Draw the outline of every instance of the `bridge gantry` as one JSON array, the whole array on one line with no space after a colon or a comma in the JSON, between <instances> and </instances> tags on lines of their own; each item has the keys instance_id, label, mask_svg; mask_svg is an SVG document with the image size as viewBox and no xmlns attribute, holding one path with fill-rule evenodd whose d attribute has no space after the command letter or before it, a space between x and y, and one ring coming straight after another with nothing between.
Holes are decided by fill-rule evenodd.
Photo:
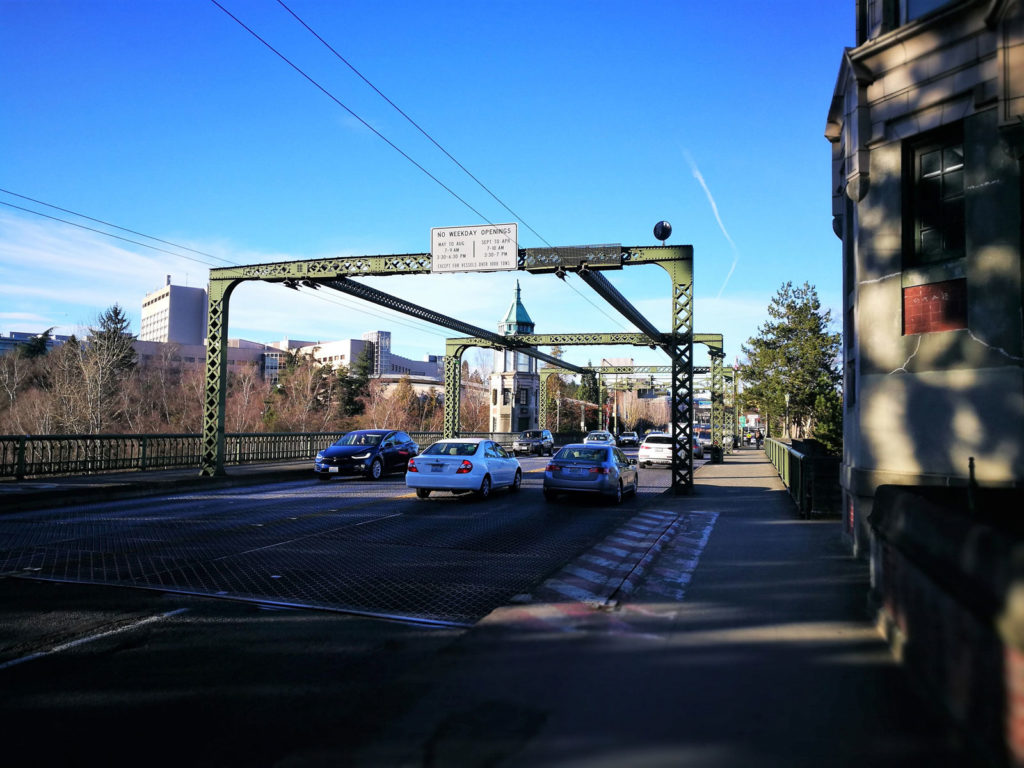
<instances>
[{"instance_id":1,"label":"bridge gantry","mask_svg":"<svg viewBox=\"0 0 1024 768\"><path fill-rule=\"evenodd\" d=\"M202 476L224 475L225 425L229 300L237 285L249 281L279 283L294 289L323 287L344 292L458 331L471 333L471 337L448 341L444 366L446 391L456 397L446 397L445 434L457 433L462 351L471 346L498 346L515 350L581 373L583 369L553 358L537 350L536 344L607 344L611 334L592 333L502 337L358 283L353 278L432 273L432 253L340 257L210 269L207 356L201 462ZM662 349L670 358L671 380L672 488L676 493L689 493L693 485L692 443L693 433L693 246L647 246L625 247L615 245L518 249L515 269L536 274L576 274L641 331L630 343ZM613 287L602 272L650 264L661 266L670 277L672 329L662 334Z\"/></svg>"}]
</instances>

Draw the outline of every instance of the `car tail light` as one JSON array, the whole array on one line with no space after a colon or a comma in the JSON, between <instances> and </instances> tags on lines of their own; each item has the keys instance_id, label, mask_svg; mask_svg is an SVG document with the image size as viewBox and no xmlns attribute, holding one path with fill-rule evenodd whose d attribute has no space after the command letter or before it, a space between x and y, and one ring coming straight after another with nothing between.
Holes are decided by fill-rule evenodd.
<instances>
[{"instance_id":1,"label":"car tail light","mask_svg":"<svg viewBox=\"0 0 1024 768\"><path fill-rule=\"evenodd\" d=\"M409 472L418 472L418 468L416 467L414 459L409 459L407 468Z\"/></svg>"},{"instance_id":2,"label":"car tail light","mask_svg":"<svg viewBox=\"0 0 1024 768\"><path fill-rule=\"evenodd\" d=\"M561 467L558 465L553 463L546 466L545 469L546 472L552 472L561 471Z\"/></svg>"},{"instance_id":3,"label":"car tail light","mask_svg":"<svg viewBox=\"0 0 1024 768\"><path fill-rule=\"evenodd\" d=\"M461 464L457 470L456 469L456 474L463 474L471 472L473 468L473 466L471 462L467 460L463 460Z\"/></svg>"},{"instance_id":4,"label":"car tail light","mask_svg":"<svg viewBox=\"0 0 1024 768\"><path fill-rule=\"evenodd\" d=\"M601 474L601 475L609 473L609 468L602 466L590 467L589 472L591 474Z\"/></svg>"}]
</instances>

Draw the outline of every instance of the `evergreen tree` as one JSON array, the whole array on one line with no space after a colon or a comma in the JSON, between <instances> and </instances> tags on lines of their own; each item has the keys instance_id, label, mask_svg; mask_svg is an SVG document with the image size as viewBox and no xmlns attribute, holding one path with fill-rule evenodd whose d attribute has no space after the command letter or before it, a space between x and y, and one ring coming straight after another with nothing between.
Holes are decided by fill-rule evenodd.
<instances>
[{"instance_id":1,"label":"evergreen tree","mask_svg":"<svg viewBox=\"0 0 1024 768\"><path fill-rule=\"evenodd\" d=\"M54 327L52 327L33 337L28 341L18 346L18 349L25 358L30 360L40 358L46 355L49 350L49 344L51 340L51 333Z\"/></svg>"},{"instance_id":2,"label":"evergreen tree","mask_svg":"<svg viewBox=\"0 0 1024 768\"><path fill-rule=\"evenodd\" d=\"M340 370L338 374L341 393L341 403L340 408L343 415L348 416L363 414L365 406L364 398L368 395L370 379L373 372L373 350L367 343L344 373Z\"/></svg>"},{"instance_id":3,"label":"evergreen tree","mask_svg":"<svg viewBox=\"0 0 1024 768\"><path fill-rule=\"evenodd\" d=\"M805 425L813 426L819 396L829 397L838 395L841 376L837 366L840 347L840 333L830 332L831 312L822 308L815 288L807 283L798 289L788 282L781 286L768 308L770 319L759 328L759 335L750 339L741 348L748 359L742 370L744 405L756 407L763 417L776 426L773 432L777 434L788 410L790 424L795 426L802 437Z\"/></svg>"},{"instance_id":4,"label":"evergreen tree","mask_svg":"<svg viewBox=\"0 0 1024 768\"><path fill-rule=\"evenodd\" d=\"M137 356L133 345L135 338L130 332L130 321L119 304L115 304L99 315L97 327L90 327L87 342L90 355L118 373L123 373L133 368L137 361Z\"/></svg>"}]
</instances>

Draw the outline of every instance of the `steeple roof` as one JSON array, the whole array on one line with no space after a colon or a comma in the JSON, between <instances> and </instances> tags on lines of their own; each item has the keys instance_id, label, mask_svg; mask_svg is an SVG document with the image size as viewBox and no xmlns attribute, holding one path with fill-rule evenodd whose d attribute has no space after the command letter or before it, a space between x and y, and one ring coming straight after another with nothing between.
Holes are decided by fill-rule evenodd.
<instances>
[{"instance_id":1,"label":"steeple roof","mask_svg":"<svg viewBox=\"0 0 1024 768\"><path fill-rule=\"evenodd\" d=\"M521 289L517 279L515 287L515 297L504 318L499 325L499 330L505 335L511 335L517 333L532 333L535 326L521 300Z\"/></svg>"}]
</instances>

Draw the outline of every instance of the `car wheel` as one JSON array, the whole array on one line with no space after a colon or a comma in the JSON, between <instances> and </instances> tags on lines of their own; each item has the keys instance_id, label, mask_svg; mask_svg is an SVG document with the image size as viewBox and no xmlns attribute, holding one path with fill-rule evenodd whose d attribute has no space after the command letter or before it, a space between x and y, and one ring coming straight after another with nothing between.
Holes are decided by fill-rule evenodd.
<instances>
[{"instance_id":1,"label":"car wheel","mask_svg":"<svg viewBox=\"0 0 1024 768\"><path fill-rule=\"evenodd\" d=\"M638 493L639 480L638 475L634 475L634 480L632 488L632 494L635 498Z\"/></svg>"},{"instance_id":2,"label":"car wheel","mask_svg":"<svg viewBox=\"0 0 1024 768\"><path fill-rule=\"evenodd\" d=\"M372 461L369 473L371 479L378 480L383 476L384 472L383 462L378 458Z\"/></svg>"},{"instance_id":3,"label":"car wheel","mask_svg":"<svg viewBox=\"0 0 1024 768\"><path fill-rule=\"evenodd\" d=\"M557 494L553 491L545 489L543 492L543 495L546 501L550 503L555 501L557 498Z\"/></svg>"},{"instance_id":4,"label":"car wheel","mask_svg":"<svg viewBox=\"0 0 1024 768\"><path fill-rule=\"evenodd\" d=\"M521 471L517 470L514 479L510 488L510 492L515 493L519 491L521 487L522 479L522 475Z\"/></svg>"},{"instance_id":5,"label":"car wheel","mask_svg":"<svg viewBox=\"0 0 1024 768\"><path fill-rule=\"evenodd\" d=\"M319 473L318 476L318 480L322 482L325 482L330 480L331 478L330 474L326 473Z\"/></svg>"},{"instance_id":6,"label":"car wheel","mask_svg":"<svg viewBox=\"0 0 1024 768\"><path fill-rule=\"evenodd\" d=\"M621 504L623 497L623 488L621 480L619 480L616 487L616 491L614 497L614 504Z\"/></svg>"},{"instance_id":7,"label":"car wheel","mask_svg":"<svg viewBox=\"0 0 1024 768\"><path fill-rule=\"evenodd\" d=\"M425 499L429 497L431 493L431 489L416 489L416 494L417 498L421 499Z\"/></svg>"},{"instance_id":8,"label":"car wheel","mask_svg":"<svg viewBox=\"0 0 1024 768\"><path fill-rule=\"evenodd\" d=\"M488 498L491 490L491 479L489 475L485 475L481 483L480 487L476 492L477 498L482 500Z\"/></svg>"}]
</instances>

